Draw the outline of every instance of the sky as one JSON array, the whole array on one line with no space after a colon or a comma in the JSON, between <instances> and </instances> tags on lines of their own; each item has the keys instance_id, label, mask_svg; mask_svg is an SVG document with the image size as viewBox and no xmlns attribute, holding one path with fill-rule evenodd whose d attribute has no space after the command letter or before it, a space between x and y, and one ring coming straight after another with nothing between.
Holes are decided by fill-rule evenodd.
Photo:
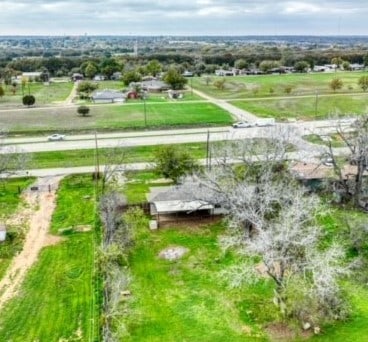
<instances>
[{"instance_id":1,"label":"sky","mask_svg":"<svg viewBox=\"0 0 368 342\"><path fill-rule=\"evenodd\" d=\"M294 1L260 0L165 0L21 0L0 0L0 35L143 35L368 35L368 0L316 0Z\"/></svg>"}]
</instances>

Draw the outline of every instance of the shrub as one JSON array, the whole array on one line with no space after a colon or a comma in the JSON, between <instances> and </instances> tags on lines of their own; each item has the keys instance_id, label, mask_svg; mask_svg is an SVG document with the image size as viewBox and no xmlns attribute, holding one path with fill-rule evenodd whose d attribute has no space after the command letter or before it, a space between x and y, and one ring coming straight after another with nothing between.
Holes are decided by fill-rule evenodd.
<instances>
[{"instance_id":1,"label":"shrub","mask_svg":"<svg viewBox=\"0 0 368 342\"><path fill-rule=\"evenodd\" d=\"M22 99L23 105L25 105L29 107L33 105L34 105L35 101L35 97L32 95L25 95Z\"/></svg>"}]
</instances>

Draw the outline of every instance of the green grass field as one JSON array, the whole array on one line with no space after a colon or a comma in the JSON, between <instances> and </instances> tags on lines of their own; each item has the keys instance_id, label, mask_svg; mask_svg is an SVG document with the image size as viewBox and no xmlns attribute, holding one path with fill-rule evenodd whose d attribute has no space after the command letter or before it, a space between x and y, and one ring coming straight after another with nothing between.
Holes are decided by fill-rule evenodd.
<instances>
[{"instance_id":1,"label":"green grass field","mask_svg":"<svg viewBox=\"0 0 368 342\"><path fill-rule=\"evenodd\" d=\"M332 95L330 96L319 96L318 99L314 96L310 97L270 99L246 101L232 101L231 103L238 107L246 110L260 117L273 117L279 120L290 118L307 119L318 119L332 117L357 115L366 113L368 108L368 95L344 95L336 96Z\"/></svg>"},{"instance_id":2,"label":"green grass field","mask_svg":"<svg viewBox=\"0 0 368 342\"><path fill-rule=\"evenodd\" d=\"M221 225L212 224L207 226L196 228L183 227L179 228L166 228L152 234L145 228L139 232L138 240L131 257L131 270L133 278L131 288L134 298L132 306L132 313L127 316L126 321L130 336L127 336L126 341L219 341L267 341L265 335L260 328L263 323L275 318L275 310L271 300L272 294L272 287L268 282L264 282L256 287L251 286L236 290L228 288L225 282L221 280L220 271L234 262L233 257L229 254L221 253L218 243L218 237L224 232ZM188 248L189 252L184 258L174 262L163 260L157 256L163 248L178 245Z\"/></svg>"},{"instance_id":3,"label":"green grass field","mask_svg":"<svg viewBox=\"0 0 368 342\"><path fill-rule=\"evenodd\" d=\"M33 182L33 178L19 178L15 179L9 179L0 181L0 217L10 217L14 212L21 201L20 195L18 191L19 189L23 190L27 187Z\"/></svg>"},{"instance_id":4,"label":"green grass field","mask_svg":"<svg viewBox=\"0 0 368 342\"><path fill-rule=\"evenodd\" d=\"M97 129L102 130L141 129L145 127L144 103L135 104L101 105L91 106L90 117L82 117L77 115L76 108L59 108L55 107L49 108L25 109L3 113L0 118L0 125L7 128L11 134L22 132L32 133L39 132L67 132L73 131L77 132ZM230 124L233 120L229 113L210 103L188 103L182 102L179 103L146 104L146 122L148 128L190 127L195 126L204 126L225 125Z\"/></svg>"},{"instance_id":5,"label":"green grass field","mask_svg":"<svg viewBox=\"0 0 368 342\"><path fill-rule=\"evenodd\" d=\"M5 218L11 217L22 202L21 197L19 193L19 189L23 190L33 182L33 178L22 178L18 179L10 179L0 182L0 222ZM24 232L23 227L8 227L7 240L0 244L0 279L2 278L6 270L12 259L22 248L24 236Z\"/></svg>"},{"instance_id":6,"label":"green grass field","mask_svg":"<svg viewBox=\"0 0 368 342\"><path fill-rule=\"evenodd\" d=\"M36 264L30 270L21 288L19 295L9 302L2 311L0 319L0 341L41 341L49 342L72 341L91 341L92 339L94 311L93 302L94 291L93 274L93 265L94 233L92 232L76 233L62 237L63 241L57 244L43 249ZM52 222L52 231L55 232L61 228L77 225L93 224L94 218L93 188L90 177L80 176L71 176L62 181L57 202L57 207Z\"/></svg>"},{"instance_id":7,"label":"green grass field","mask_svg":"<svg viewBox=\"0 0 368 342\"><path fill-rule=\"evenodd\" d=\"M32 157L27 165L28 169L43 168L89 166L95 164L95 149L84 149L82 150L68 150L62 151L40 152L32 153ZM155 152L166 145L157 145L155 146L142 146L122 148L122 153L127 154L124 162L128 163L145 162L153 162ZM184 146L190 154L195 158L204 158L206 154L206 143L189 143ZM113 160L109 160L109 151L112 149L104 148L99 148L99 161L102 165L108 162L113 163Z\"/></svg>"},{"instance_id":8,"label":"green grass field","mask_svg":"<svg viewBox=\"0 0 368 342\"><path fill-rule=\"evenodd\" d=\"M291 96L296 95L313 95L317 92L323 94L334 93L329 87L329 82L334 78L340 78L343 83L343 88L336 92L353 93L362 91L358 84L358 80L360 76L368 74L365 72L338 72L336 73L291 74L272 75L238 76L232 77L225 77L225 90L219 90L212 84L219 79L223 79L223 77L210 76L211 81L207 86L206 81L206 76L193 78L193 87L206 93L216 98L229 99L252 98L274 96L288 96L284 88L291 87Z\"/></svg>"},{"instance_id":9,"label":"green grass field","mask_svg":"<svg viewBox=\"0 0 368 342\"><path fill-rule=\"evenodd\" d=\"M238 261L234 254L221 252L218 241L219 237L226 232L222 223L199 227L189 226L162 228L155 232L149 232L146 226L141 228L136 236L136 245L131 256L131 271L133 275L131 287L133 299L129 313L124 322L128 328L130 335L126 337L126 341L273 341L264 328L270 323L280 319L272 302L273 283L265 280L253 286L247 285L237 289L230 289L220 276L221 272ZM348 282L344 282L344 287L352 306L352 316L346 321L323 326L321 335L310 337L310 341L331 342L343 342L348 341L365 342L368 335L368 289L362 284L358 284L353 278ZM358 217L365 223L366 215L347 210L331 208L330 212L320 217L320 223L326 233L324 244L328 244L334 239L344 239L342 233L345 229L344 222L352 217ZM129 203L142 201L150 186L161 185L154 182L155 174L148 172L130 173L125 189ZM184 246L190 251L182 259L172 262L163 260L158 257L159 252L168 246ZM302 338L287 341L302 341Z\"/></svg>"},{"instance_id":10,"label":"green grass field","mask_svg":"<svg viewBox=\"0 0 368 342\"><path fill-rule=\"evenodd\" d=\"M10 108L23 107L22 100L23 94L26 95L29 93L36 97L36 105L43 105L57 103L65 100L69 95L73 87L73 83L71 82L50 83L48 86L38 83L33 82L26 86L22 92L22 86L19 84L17 85L15 95L12 91L13 87L11 86L3 86L5 91L5 95L0 98L0 109L5 107Z\"/></svg>"}]
</instances>

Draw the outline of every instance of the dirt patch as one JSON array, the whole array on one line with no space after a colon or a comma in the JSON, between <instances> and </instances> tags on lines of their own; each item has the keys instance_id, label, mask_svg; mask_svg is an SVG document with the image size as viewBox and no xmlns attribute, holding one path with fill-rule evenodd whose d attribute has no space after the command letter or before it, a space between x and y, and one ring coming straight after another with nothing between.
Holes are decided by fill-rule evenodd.
<instances>
[{"instance_id":1,"label":"dirt patch","mask_svg":"<svg viewBox=\"0 0 368 342\"><path fill-rule=\"evenodd\" d=\"M54 235L48 234L45 236L44 245L45 246L51 246L56 245L66 240L64 238Z\"/></svg>"},{"instance_id":2,"label":"dirt patch","mask_svg":"<svg viewBox=\"0 0 368 342\"><path fill-rule=\"evenodd\" d=\"M77 225L79 226L75 226L75 231L78 232L90 232L92 230L92 226L90 225Z\"/></svg>"},{"instance_id":3,"label":"dirt patch","mask_svg":"<svg viewBox=\"0 0 368 342\"><path fill-rule=\"evenodd\" d=\"M6 273L0 283L0 308L9 300L15 296L27 272L37 260L40 250L45 246L60 242L60 239L57 240L48 233L52 214L55 208L55 204L56 190L62 177L46 177L37 180L32 186L36 186L39 190L35 191L27 190L24 194L25 207L21 207L19 211L8 221L12 224L16 224L21 225L24 230L29 226L24 242L23 249L12 261Z\"/></svg>"},{"instance_id":4,"label":"dirt patch","mask_svg":"<svg viewBox=\"0 0 368 342\"><path fill-rule=\"evenodd\" d=\"M312 336L313 332L309 330L308 331L304 331L294 328L289 327L286 323L278 322L276 323L272 323L266 326L265 330L269 336L271 341L276 342L290 342L295 341L296 338L306 340Z\"/></svg>"},{"instance_id":5,"label":"dirt patch","mask_svg":"<svg viewBox=\"0 0 368 342\"><path fill-rule=\"evenodd\" d=\"M208 225L220 222L223 218L223 217L219 215L217 216L213 216L205 218L201 218L181 219L176 221L171 217L169 217L165 218L164 215L160 215L160 223L159 228L179 228L192 229L201 228ZM167 219L167 221L164 220Z\"/></svg>"},{"instance_id":6,"label":"dirt patch","mask_svg":"<svg viewBox=\"0 0 368 342\"><path fill-rule=\"evenodd\" d=\"M181 258L189 251L187 248L180 246L172 246L163 250L159 253L159 257L166 260L172 261L177 260Z\"/></svg>"}]
</instances>

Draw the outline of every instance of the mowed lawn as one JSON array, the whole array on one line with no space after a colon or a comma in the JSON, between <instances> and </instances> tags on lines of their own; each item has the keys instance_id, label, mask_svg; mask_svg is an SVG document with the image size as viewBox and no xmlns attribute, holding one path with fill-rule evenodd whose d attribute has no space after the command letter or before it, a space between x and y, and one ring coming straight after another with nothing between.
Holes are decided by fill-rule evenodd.
<instances>
[{"instance_id":1,"label":"mowed lawn","mask_svg":"<svg viewBox=\"0 0 368 342\"><path fill-rule=\"evenodd\" d=\"M246 110L260 117L273 117L277 119L295 118L302 119L316 119L340 116L347 116L363 114L367 112L368 106L368 97L365 93L364 95L341 95L337 96L333 95L327 96L322 96L303 97L272 99L255 100L247 101L232 101L231 103L238 107Z\"/></svg>"},{"instance_id":2,"label":"mowed lawn","mask_svg":"<svg viewBox=\"0 0 368 342\"><path fill-rule=\"evenodd\" d=\"M17 107L23 108L22 99L23 95L31 94L31 95L35 96L36 101L36 105L43 105L57 103L65 100L69 95L72 89L74 84L71 82L66 82L50 83L49 85L45 85L42 83L31 82L25 86L24 90L22 92L22 87L19 83L16 88L15 94L13 94L12 87L11 85L7 86L3 86L5 91L5 95L0 98L0 109L10 107L14 108Z\"/></svg>"},{"instance_id":3,"label":"mowed lawn","mask_svg":"<svg viewBox=\"0 0 368 342\"><path fill-rule=\"evenodd\" d=\"M94 244L93 231L82 233L72 233L68 235L61 236L62 240L57 244L43 248L37 262L30 270L22 286L18 296L9 302L1 312L0 321L0 341L38 341L42 342L77 341L91 341L94 327L93 322L95 308L93 304L94 287L93 278L93 254ZM52 222L52 231L55 232L59 229L77 225L93 224L94 218L93 188L90 177L82 176L71 176L62 181L58 197L56 210Z\"/></svg>"},{"instance_id":4,"label":"mowed lawn","mask_svg":"<svg viewBox=\"0 0 368 342\"><path fill-rule=\"evenodd\" d=\"M65 167L90 166L96 163L95 149L84 149L82 150L70 150L60 151L40 152L32 153L32 157L27 166L28 169L44 168ZM121 152L125 157L122 163L150 162L154 162L156 152L166 145L158 145L154 146L121 147ZM204 158L206 155L206 143L187 143L185 145L185 149L193 158ZM101 148L98 150L99 156L99 161L101 165L108 163L114 163L114 160L111 149L105 148ZM119 158L119 153L117 150L116 160L121 161Z\"/></svg>"},{"instance_id":5,"label":"mowed lawn","mask_svg":"<svg viewBox=\"0 0 368 342\"><path fill-rule=\"evenodd\" d=\"M275 318L275 308L272 302L272 285L268 282L263 282L255 286L245 286L240 289L230 289L221 276L221 271L234 262L234 257L227 253L222 253L218 244L218 237L225 231L221 224L212 224L205 226L194 228L184 226L175 228L163 228L156 232L149 232L146 227L139 232L136 245L131 257L131 265L132 279L131 289L134 299L125 321L129 334L123 341L161 342L202 341L220 342L225 341L267 341L266 335L261 328L262 324ZM158 257L160 251L171 246L182 246L188 249L188 253L181 259L177 261L168 261Z\"/></svg>"},{"instance_id":6,"label":"mowed lawn","mask_svg":"<svg viewBox=\"0 0 368 342\"><path fill-rule=\"evenodd\" d=\"M96 129L103 130L126 129L144 128L146 123L148 128L199 126L225 125L230 124L233 120L230 114L222 109L210 103L176 103L146 104L146 110L145 112L143 102L135 104L101 105L91 106L90 116L86 117L77 116L76 107L60 108L55 107L51 108L42 108L18 110L0 113L0 126L5 127L12 133L20 132L81 131Z\"/></svg>"},{"instance_id":7,"label":"mowed lawn","mask_svg":"<svg viewBox=\"0 0 368 342\"><path fill-rule=\"evenodd\" d=\"M207 76L211 79L207 86L206 76L193 78L193 87L206 93L216 98L229 99L251 98L275 96L300 95L313 95L317 92L323 94L333 93L329 86L332 79L337 78L341 79L343 83L342 89L336 92L351 93L362 92L362 90L358 85L359 77L368 75L367 72L335 72L330 73L293 74L269 75L253 75L243 76L225 77ZM214 82L220 79L225 79L225 88L221 91L214 86ZM285 90L288 87L292 88L289 95Z\"/></svg>"}]
</instances>

